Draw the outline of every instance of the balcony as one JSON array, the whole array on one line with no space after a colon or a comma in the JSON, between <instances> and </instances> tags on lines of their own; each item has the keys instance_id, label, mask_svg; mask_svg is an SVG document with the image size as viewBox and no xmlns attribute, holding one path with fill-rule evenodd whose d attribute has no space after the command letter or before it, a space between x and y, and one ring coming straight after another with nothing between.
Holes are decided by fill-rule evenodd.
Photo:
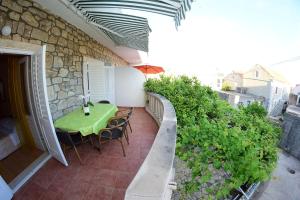
<instances>
[{"instance_id":1,"label":"balcony","mask_svg":"<svg viewBox=\"0 0 300 200\"><path fill-rule=\"evenodd\" d=\"M153 199L161 199L167 195L170 196L170 192L166 186L168 185L171 175L175 150L176 134L176 117L172 106L168 104L168 101L155 94L148 94L149 105L145 108L135 108L131 120L133 132L129 134L130 140L130 144L125 146L127 156L123 157L122 150L119 143L115 142L104 144L102 150L101 154L89 144L79 145L78 150L85 164L81 166L73 150L68 151L67 159L71 162L67 168L54 159L50 159L15 195L14 200L25 199L105 199L124 199L126 193L126 199L143 199L139 196L150 197Z\"/></svg>"}]
</instances>

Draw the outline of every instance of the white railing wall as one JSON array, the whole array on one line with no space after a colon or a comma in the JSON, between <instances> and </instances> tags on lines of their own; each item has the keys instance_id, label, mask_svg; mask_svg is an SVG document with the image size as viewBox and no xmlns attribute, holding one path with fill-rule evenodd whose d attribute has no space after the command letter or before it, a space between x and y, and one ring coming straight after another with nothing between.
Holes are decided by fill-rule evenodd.
<instances>
[{"instance_id":1,"label":"white railing wall","mask_svg":"<svg viewBox=\"0 0 300 200\"><path fill-rule=\"evenodd\" d=\"M148 93L147 96L146 108L147 112L151 114L154 119L155 119L158 124L159 125L160 125L163 118L164 110L163 105L159 98L154 94L150 93Z\"/></svg>"},{"instance_id":2,"label":"white railing wall","mask_svg":"<svg viewBox=\"0 0 300 200\"><path fill-rule=\"evenodd\" d=\"M176 132L177 120L174 108L170 101L160 95L152 93L147 93L146 111L155 119L159 126L159 130L152 146L148 154L141 167L126 191L125 200L167 200L171 199L172 190L176 188L176 185L173 181L175 171L173 167L173 163L175 155L176 139Z\"/></svg>"}]
</instances>

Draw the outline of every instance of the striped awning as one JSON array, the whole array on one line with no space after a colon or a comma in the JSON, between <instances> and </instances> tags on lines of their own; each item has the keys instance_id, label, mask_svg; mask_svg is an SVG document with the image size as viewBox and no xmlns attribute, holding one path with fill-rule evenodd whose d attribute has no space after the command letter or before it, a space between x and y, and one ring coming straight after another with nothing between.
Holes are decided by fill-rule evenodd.
<instances>
[{"instance_id":1,"label":"striped awning","mask_svg":"<svg viewBox=\"0 0 300 200\"><path fill-rule=\"evenodd\" d=\"M68 0L81 14L85 16L90 23L96 26L100 29L118 45L126 46L132 48L148 52L148 37L151 30L149 26L146 18L121 13L120 9L127 9L143 11L165 15L174 18L175 24L176 27L180 25L180 21L185 18L185 12L191 8L191 2L194 0Z\"/></svg>"}]
</instances>

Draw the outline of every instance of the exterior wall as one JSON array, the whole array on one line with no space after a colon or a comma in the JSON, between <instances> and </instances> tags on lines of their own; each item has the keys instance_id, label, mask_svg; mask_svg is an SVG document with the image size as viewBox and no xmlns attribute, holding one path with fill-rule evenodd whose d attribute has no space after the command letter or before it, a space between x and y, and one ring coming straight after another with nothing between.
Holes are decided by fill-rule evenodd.
<instances>
[{"instance_id":1,"label":"exterior wall","mask_svg":"<svg viewBox=\"0 0 300 200\"><path fill-rule=\"evenodd\" d=\"M263 68L258 65L256 65L253 67L248 71L243 74L244 78L247 79L256 79L263 80L267 81L272 79L272 78L269 73L266 72ZM259 77L254 76L256 75L256 71L260 72L259 73Z\"/></svg>"},{"instance_id":2,"label":"exterior wall","mask_svg":"<svg viewBox=\"0 0 300 200\"><path fill-rule=\"evenodd\" d=\"M269 100L270 96L270 90L271 86L270 81L266 81L255 79L246 79L246 77L243 81L243 87L246 87L247 89L247 93L252 94L258 96L262 96Z\"/></svg>"},{"instance_id":3,"label":"exterior wall","mask_svg":"<svg viewBox=\"0 0 300 200\"><path fill-rule=\"evenodd\" d=\"M243 86L247 88L247 93L259 96L263 96L265 99L265 106L268 111L271 97L271 80L272 78L261 66L257 65L256 65L253 67L248 71L244 73ZM258 71L259 75L260 76L256 77L256 71Z\"/></svg>"},{"instance_id":4,"label":"exterior wall","mask_svg":"<svg viewBox=\"0 0 300 200\"><path fill-rule=\"evenodd\" d=\"M259 103L264 103L264 99L259 97L246 96L246 95L235 93L220 91L218 93L220 97L221 98L225 100L231 105L236 108L241 104L246 106L247 105L256 101L261 102Z\"/></svg>"},{"instance_id":5,"label":"exterior wall","mask_svg":"<svg viewBox=\"0 0 300 200\"><path fill-rule=\"evenodd\" d=\"M296 87L295 87L292 89L290 94L289 95L289 105L299 105L300 107L300 85L298 84L297 83Z\"/></svg>"},{"instance_id":6,"label":"exterior wall","mask_svg":"<svg viewBox=\"0 0 300 200\"><path fill-rule=\"evenodd\" d=\"M81 105L82 103L78 96L83 93L82 78L82 66L83 56L91 57L109 63L113 66L127 66L128 63L108 49L90 37L82 31L58 17L49 13L38 5L29 0L2 0L0 8L0 29L5 25L10 25L12 28L12 33L9 37L1 35L0 38L47 46L46 63L48 93L51 111L54 119L55 119Z\"/></svg>"},{"instance_id":7,"label":"exterior wall","mask_svg":"<svg viewBox=\"0 0 300 200\"><path fill-rule=\"evenodd\" d=\"M131 107L144 107L145 105L145 95L144 88L145 76L138 70L134 68L130 67L116 67L115 70L115 93L116 105L120 106Z\"/></svg>"},{"instance_id":8,"label":"exterior wall","mask_svg":"<svg viewBox=\"0 0 300 200\"><path fill-rule=\"evenodd\" d=\"M285 101L288 101L290 88L289 87L289 86L278 81L272 81L271 84L270 94L269 105L268 109L269 113L274 112L274 108L275 109L281 110ZM277 93L276 91L277 88Z\"/></svg>"},{"instance_id":9,"label":"exterior wall","mask_svg":"<svg viewBox=\"0 0 300 200\"><path fill-rule=\"evenodd\" d=\"M294 114L286 112L284 115L283 130L282 138L281 139L280 143L280 147L298 159L300 159L300 112L298 116Z\"/></svg>"},{"instance_id":10,"label":"exterior wall","mask_svg":"<svg viewBox=\"0 0 300 200\"><path fill-rule=\"evenodd\" d=\"M297 84L296 87L293 88L291 93L296 94L294 95L299 95L300 93L300 84Z\"/></svg>"}]
</instances>

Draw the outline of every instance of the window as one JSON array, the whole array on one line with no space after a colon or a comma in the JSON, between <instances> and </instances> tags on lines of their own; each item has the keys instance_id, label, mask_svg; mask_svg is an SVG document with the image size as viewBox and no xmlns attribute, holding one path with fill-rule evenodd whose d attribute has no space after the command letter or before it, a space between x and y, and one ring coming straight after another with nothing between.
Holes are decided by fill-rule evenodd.
<instances>
[{"instance_id":1,"label":"window","mask_svg":"<svg viewBox=\"0 0 300 200\"><path fill-rule=\"evenodd\" d=\"M278 94L278 87L276 87L275 92L275 94Z\"/></svg>"},{"instance_id":2,"label":"window","mask_svg":"<svg viewBox=\"0 0 300 200\"><path fill-rule=\"evenodd\" d=\"M259 76L259 71L256 70L255 73L255 77L258 78Z\"/></svg>"},{"instance_id":3,"label":"window","mask_svg":"<svg viewBox=\"0 0 300 200\"><path fill-rule=\"evenodd\" d=\"M221 80L219 79L217 79L217 86L218 88L221 87Z\"/></svg>"}]
</instances>

